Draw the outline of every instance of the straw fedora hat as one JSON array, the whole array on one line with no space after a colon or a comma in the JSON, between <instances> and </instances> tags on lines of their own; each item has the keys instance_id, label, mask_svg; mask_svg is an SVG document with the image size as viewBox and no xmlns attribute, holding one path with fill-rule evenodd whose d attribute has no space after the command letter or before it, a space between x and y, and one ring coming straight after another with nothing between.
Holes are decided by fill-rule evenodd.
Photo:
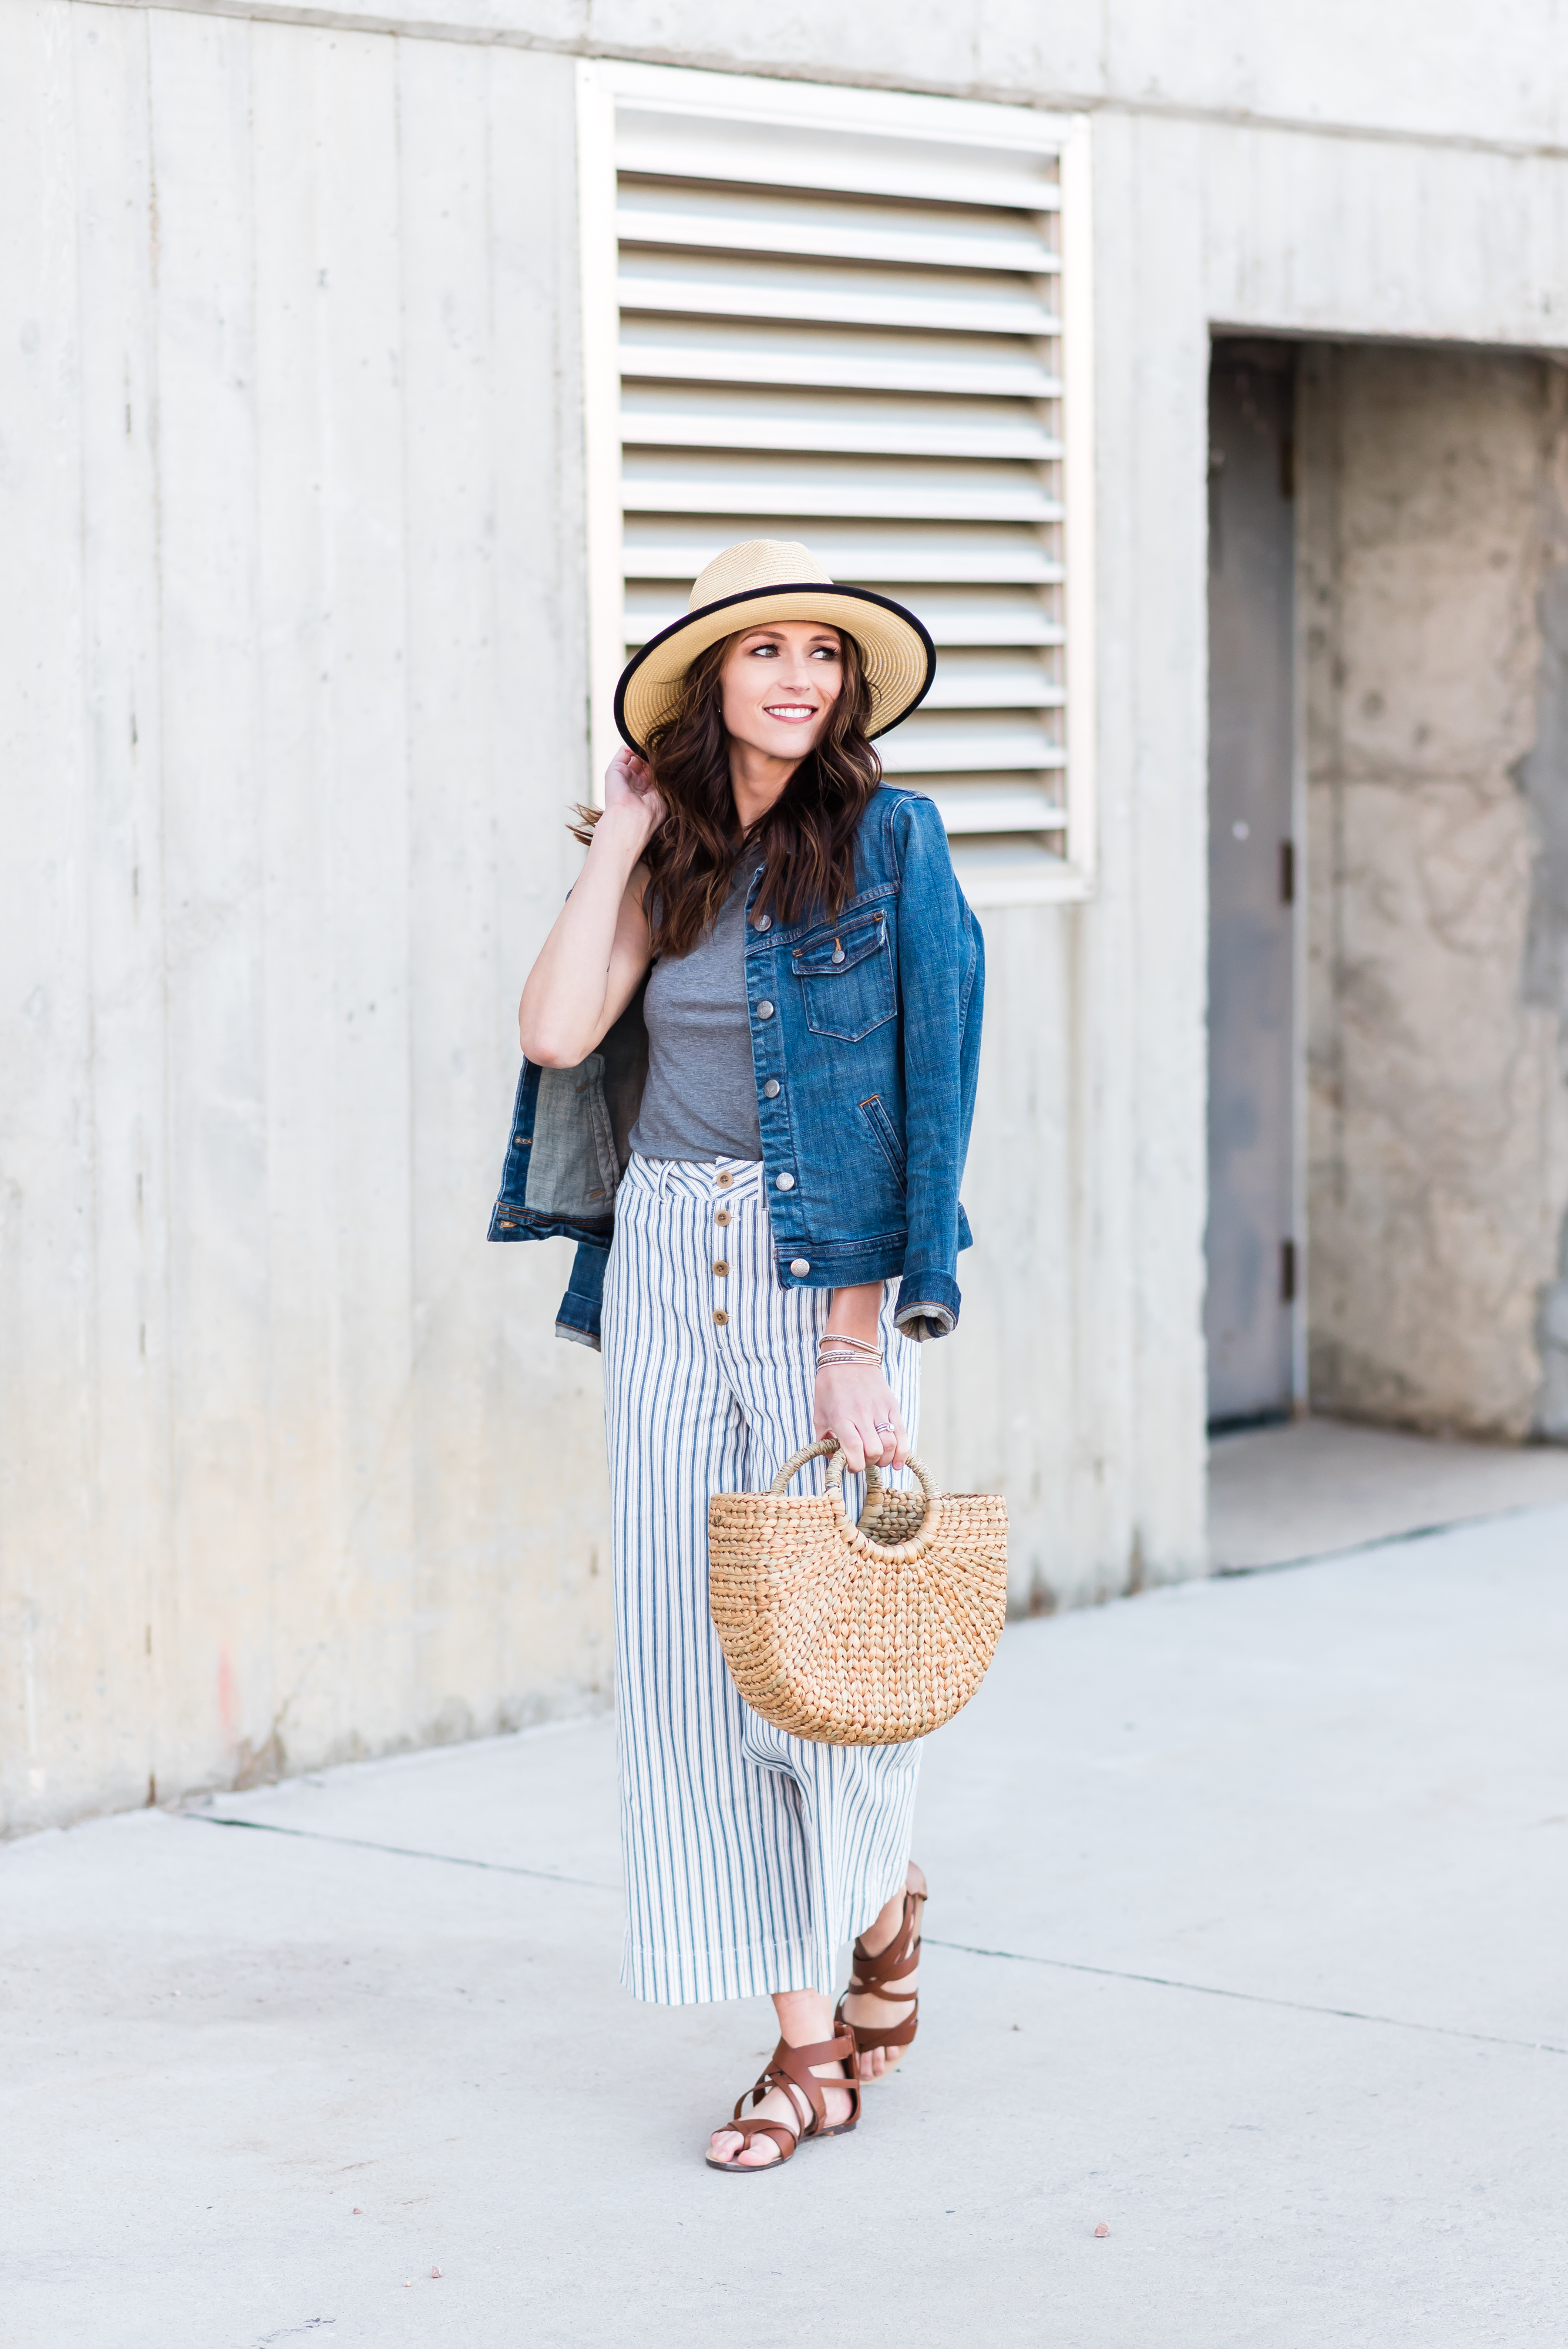
<instances>
[{"instance_id":1,"label":"straw fedora hat","mask_svg":"<svg viewBox=\"0 0 1568 2349\"><path fill-rule=\"evenodd\" d=\"M641 756L650 733L675 708L686 672L694 659L715 642L743 628L785 621L829 623L856 637L871 692L870 736L883 734L912 711L928 691L937 665L934 647L924 626L904 607L874 591L837 585L828 578L803 543L755 539L730 547L710 562L694 583L687 615L664 628L639 649L622 673L615 700L615 719L620 735Z\"/></svg>"}]
</instances>

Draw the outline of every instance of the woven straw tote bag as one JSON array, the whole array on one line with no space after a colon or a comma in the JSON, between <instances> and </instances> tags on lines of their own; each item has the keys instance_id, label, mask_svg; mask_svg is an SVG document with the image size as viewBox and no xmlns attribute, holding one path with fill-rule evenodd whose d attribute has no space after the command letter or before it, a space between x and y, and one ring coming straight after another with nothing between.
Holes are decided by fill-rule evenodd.
<instances>
[{"instance_id":1,"label":"woven straw tote bag","mask_svg":"<svg viewBox=\"0 0 1568 2349\"><path fill-rule=\"evenodd\" d=\"M992 1659L1005 1618L1007 1511L1001 1495L939 1494L920 1463L909 1461L921 1494L888 1487L869 1466L866 1506L857 1526L848 1524L842 1500L843 1453L829 1438L803 1448L786 1462L766 1494L722 1494L710 1499L710 1604L727 1664L743 1699L772 1724L810 1741L838 1744L887 1744L921 1738L952 1717L974 1693ZM789 1495L784 1488L808 1460L833 1454L825 1494Z\"/></svg>"}]
</instances>

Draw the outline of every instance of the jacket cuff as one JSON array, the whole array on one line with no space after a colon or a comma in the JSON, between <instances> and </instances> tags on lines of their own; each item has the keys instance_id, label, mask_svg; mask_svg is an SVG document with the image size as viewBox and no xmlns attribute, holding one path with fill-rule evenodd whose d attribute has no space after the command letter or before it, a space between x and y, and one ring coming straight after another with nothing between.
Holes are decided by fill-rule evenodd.
<instances>
[{"instance_id":1,"label":"jacket cuff","mask_svg":"<svg viewBox=\"0 0 1568 2349\"><path fill-rule=\"evenodd\" d=\"M555 1333L557 1338L598 1351L602 1350L600 1336L576 1326L559 1316L555 1325Z\"/></svg>"},{"instance_id":2,"label":"jacket cuff","mask_svg":"<svg viewBox=\"0 0 1568 2349\"><path fill-rule=\"evenodd\" d=\"M575 1256L569 1283L556 1318L556 1335L599 1351L603 1285L608 1259L608 1248L586 1241L579 1244Z\"/></svg>"},{"instance_id":3,"label":"jacket cuff","mask_svg":"<svg viewBox=\"0 0 1568 2349\"><path fill-rule=\"evenodd\" d=\"M946 1273L918 1269L904 1274L894 1315L895 1323L907 1338L919 1341L950 1334L958 1324L961 1299L957 1282Z\"/></svg>"}]
</instances>

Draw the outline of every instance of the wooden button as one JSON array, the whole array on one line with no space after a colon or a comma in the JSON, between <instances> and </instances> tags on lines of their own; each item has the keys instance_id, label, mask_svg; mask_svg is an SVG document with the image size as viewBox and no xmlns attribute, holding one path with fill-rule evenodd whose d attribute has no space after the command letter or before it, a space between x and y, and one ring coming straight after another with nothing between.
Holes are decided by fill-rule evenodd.
<instances>
[{"instance_id":1,"label":"wooden button","mask_svg":"<svg viewBox=\"0 0 1568 2349\"><path fill-rule=\"evenodd\" d=\"M727 1172L721 1172L716 1178L718 1187L724 1188L730 1187L733 1180L732 1175Z\"/></svg>"},{"instance_id":2,"label":"wooden button","mask_svg":"<svg viewBox=\"0 0 1568 2349\"><path fill-rule=\"evenodd\" d=\"M715 1276L722 1278L727 1277L731 1268L726 1260L719 1259L714 1262L713 1270Z\"/></svg>"},{"instance_id":3,"label":"wooden button","mask_svg":"<svg viewBox=\"0 0 1568 2349\"><path fill-rule=\"evenodd\" d=\"M726 1325L729 1318L727 1312L723 1308L714 1309L713 1319L716 1325L722 1326Z\"/></svg>"},{"instance_id":4,"label":"wooden button","mask_svg":"<svg viewBox=\"0 0 1568 2349\"><path fill-rule=\"evenodd\" d=\"M726 1208L716 1211L715 1221L719 1226L727 1226L732 1219L731 1213Z\"/></svg>"}]
</instances>

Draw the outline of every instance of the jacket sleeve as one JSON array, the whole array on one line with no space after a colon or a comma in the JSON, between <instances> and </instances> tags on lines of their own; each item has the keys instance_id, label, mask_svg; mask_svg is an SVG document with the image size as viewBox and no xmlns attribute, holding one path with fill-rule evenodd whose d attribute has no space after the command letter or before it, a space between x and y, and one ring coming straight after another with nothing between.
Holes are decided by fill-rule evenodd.
<instances>
[{"instance_id":1,"label":"jacket sleeve","mask_svg":"<svg viewBox=\"0 0 1568 2349\"><path fill-rule=\"evenodd\" d=\"M944 1336L956 1326L961 1303L955 1271L958 1253L971 1239L958 1197L975 1105L983 989L983 945L980 927L958 885L939 811L932 801L914 793L901 802L893 820L900 877L898 945L904 1064L908 1238L897 1320L909 1337Z\"/></svg>"}]
</instances>

